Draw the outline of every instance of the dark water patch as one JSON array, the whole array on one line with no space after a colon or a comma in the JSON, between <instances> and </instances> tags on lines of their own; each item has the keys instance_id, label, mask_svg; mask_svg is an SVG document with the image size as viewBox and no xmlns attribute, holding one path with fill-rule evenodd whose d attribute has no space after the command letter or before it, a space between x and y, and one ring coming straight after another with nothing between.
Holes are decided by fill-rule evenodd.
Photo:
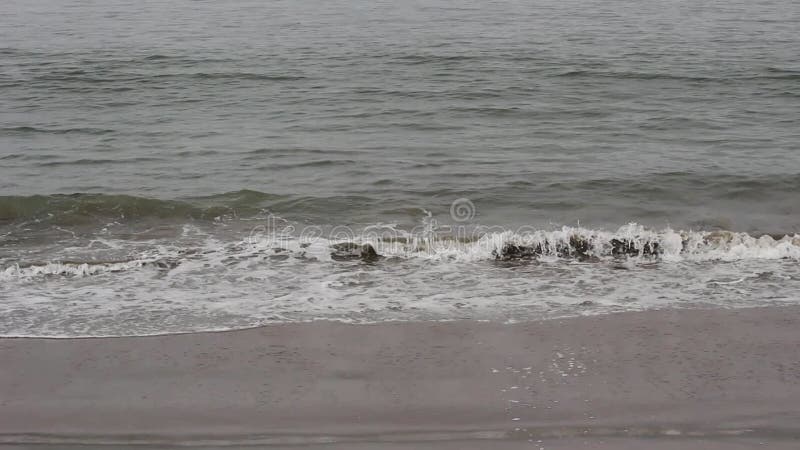
<instances>
[{"instance_id":1,"label":"dark water patch","mask_svg":"<svg viewBox=\"0 0 800 450\"><path fill-rule=\"evenodd\" d=\"M473 87L462 85L458 85L446 90L429 89L421 86L417 89L400 89L365 87L354 87L351 91L353 94L366 95L370 98L379 99L391 98L402 99L421 99L426 101L437 100L473 100L505 98L511 92L506 88L491 88L477 89ZM385 100L380 101L382 104Z\"/></svg>"},{"instance_id":2,"label":"dark water patch","mask_svg":"<svg viewBox=\"0 0 800 450\"><path fill-rule=\"evenodd\" d=\"M643 189L652 191L681 192L687 189L703 189L708 193L722 196L734 189L743 189L749 191L754 191L766 196L774 193L800 190L800 175L790 174L779 174L768 176L754 176L681 172L668 172L666 173L641 173L626 177L603 178L552 182L545 187L550 190L572 190L619 189L625 191L639 192Z\"/></svg>"},{"instance_id":3,"label":"dark water patch","mask_svg":"<svg viewBox=\"0 0 800 450\"><path fill-rule=\"evenodd\" d=\"M97 194L82 194L15 196L0 196L0 222L33 222L53 225L102 224L109 220L130 221L152 218L182 221L191 220L212 220L226 216L251 216L259 213L270 203L285 197L247 190L181 200L168 200L127 195Z\"/></svg>"},{"instance_id":4,"label":"dark water patch","mask_svg":"<svg viewBox=\"0 0 800 450\"><path fill-rule=\"evenodd\" d=\"M380 179L372 182L372 185L379 186L387 186L396 184L396 181L391 179L385 178L387 179Z\"/></svg>"},{"instance_id":5,"label":"dark water patch","mask_svg":"<svg viewBox=\"0 0 800 450\"><path fill-rule=\"evenodd\" d=\"M84 158L71 160L53 161L40 162L35 165L43 167L74 166L82 166L80 167L103 165L123 165L147 162L160 162L164 161L164 158L154 157L139 157L135 158L102 159L90 159Z\"/></svg>"},{"instance_id":6,"label":"dark water patch","mask_svg":"<svg viewBox=\"0 0 800 450\"><path fill-rule=\"evenodd\" d=\"M235 58L221 57L215 54L206 53L186 54L151 54L132 58L115 52L113 57L110 60L115 61L125 64L138 65L144 62L147 64L158 63L162 63L179 66L193 66L199 64L222 64L236 62ZM104 64L110 59L102 57L91 61L95 64Z\"/></svg>"},{"instance_id":7,"label":"dark water patch","mask_svg":"<svg viewBox=\"0 0 800 450\"><path fill-rule=\"evenodd\" d=\"M531 181L523 180L514 180L516 181L511 181L506 184L511 187L526 188L537 185L536 184L536 183Z\"/></svg>"},{"instance_id":8,"label":"dark water patch","mask_svg":"<svg viewBox=\"0 0 800 450\"><path fill-rule=\"evenodd\" d=\"M771 71L764 73L735 73L723 76L683 75L668 73L623 72L581 70L571 70L553 75L558 78L609 79L653 81L667 81L706 84L727 84L751 81L792 81L800 79L800 73Z\"/></svg>"},{"instance_id":9,"label":"dark water patch","mask_svg":"<svg viewBox=\"0 0 800 450\"><path fill-rule=\"evenodd\" d=\"M83 194L66 195L4 196L0 198L0 221L42 221L59 225L66 225L90 222L98 219L144 217L152 216L159 217L175 216L182 217L191 216L192 210L191 206L175 201L166 201L123 195Z\"/></svg>"},{"instance_id":10,"label":"dark water patch","mask_svg":"<svg viewBox=\"0 0 800 450\"><path fill-rule=\"evenodd\" d=\"M93 84L134 83L145 83L152 78L144 75L133 74L115 73L106 71L100 72L96 71L88 72L82 70L70 71L62 71L55 70L39 75L34 75L29 79L33 82L45 82L47 88L68 88L70 83Z\"/></svg>"},{"instance_id":11,"label":"dark water patch","mask_svg":"<svg viewBox=\"0 0 800 450\"><path fill-rule=\"evenodd\" d=\"M143 60L149 61L170 60L174 58L175 57L159 54L155 54L144 57Z\"/></svg>"},{"instance_id":12,"label":"dark water patch","mask_svg":"<svg viewBox=\"0 0 800 450\"><path fill-rule=\"evenodd\" d=\"M435 64L450 65L465 62L470 62L483 59L486 56L476 55L446 55L424 54L408 54L406 55L390 55L389 60L391 62L407 65L416 65Z\"/></svg>"},{"instance_id":13,"label":"dark water patch","mask_svg":"<svg viewBox=\"0 0 800 450\"><path fill-rule=\"evenodd\" d=\"M220 151L208 149L200 149L198 150L187 150L179 151L175 153L176 156L185 157L210 156L216 155L220 154Z\"/></svg>"},{"instance_id":14,"label":"dark water patch","mask_svg":"<svg viewBox=\"0 0 800 450\"><path fill-rule=\"evenodd\" d=\"M785 73L787 74L767 76L762 76L747 78L745 79L761 79L780 80L793 81L800 80L800 73Z\"/></svg>"},{"instance_id":15,"label":"dark water patch","mask_svg":"<svg viewBox=\"0 0 800 450\"><path fill-rule=\"evenodd\" d=\"M467 129L467 127L450 124L438 124L434 122L393 122L391 123L384 123L372 125L376 128L383 128L388 127L392 128L407 129L419 131L454 131Z\"/></svg>"},{"instance_id":16,"label":"dark water patch","mask_svg":"<svg viewBox=\"0 0 800 450\"><path fill-rule=\"evenodd\" d=\"M721 84L742 81L773 80L792 80L800 78L800 74L793 73L751 74L734 74L722 76L682 75L671 73L629 72L598 71L578 69L576 70L570 70L553 74L552 76L558 78L581 78L585 79L600 78L607 78L625 80L660 81L669 81L699 83L719 83Z\"/></svg>"},{"instance_id":17,"label":"dark water patch","mask_svg":"<svg viewBox=\"0 0 800 450\"><path fill-rule=\"evenodd\" d=\"M450 109L452 112L457 113L490 117L521 117L534 118L538 117L543 118L551 115L552 113L548 111L536 110L518 107L517 106L501 107L493 107L487 106L483 107L477 106L479 107L454 107Z\"/></svg>"},{"instance_id":18,"label":"dark water patch","mask_svg":"<svg viewBox=\"0 0 800 450\"><path fill-rule=\"evenodd\" d=\"M295 81L307 79L305 76L295 75L273 74L258 73L238 72L219 72L217 73L199 73L180 75L173 75L171 76L213 80L242 80L265 81Z\"/></svg>"},{"instance_id":19,"label":"dark water patch","mask_svg":"<svg viewBox=\"0 0 800 450\"><path fill-rule=\"evenodd\" d=\"M28 153L16 155L11 155L16 157L25 161L34 161L38 162L45 161L49 161L59 159L65 157L59 154L32 152ZM41 165L40 163L36 165Z\"/></svg>"},{"instance_id":20,"label":"dark water patch","mask_svg":"<svg viewBox=\"0 0 800 450\"><path fill-rule=\"evenodd\" d=\"M435 111L426 111L403 109L384 109L386 110L370 111L348 114L343 114L336 116L339 118L360 119L364 119L382 117L392 117L397 116L418 118L435 116L439 113Z\"/></svg>"},{"instance_id":21,"label":"dark water patch","mask_svg":"<svg viewBox=\"0 0 800 450\"><path fill-rule=\"evenodd\" d=\"M69 89L74 84L101 84L123 84L130 88L139 87L155 88L159 85L163 86L165 81L189 81L193 80L202 81L260 81L283 82L306 80L306 76L249 72L203 72L181 73L136 73L99 70L95 71L75 70L73 71L48 71L48 73L30 77L30 81L37 83L46 83L47 89Z\"/></svg>"},{"instance_id":22,"label":"dark water patch","mask_svg":"<svg viewBox=\"0 0 800 450\"><path fill-rule=\"evenodd\" d=\"M767 67L766 71L769 75L766 77L773 79L780 79L795 80L800 79L800 69L787 68L771 67Z\"/></svg>"},{"instance_id":23,"label":"dark water patch","mask_svg":"<svg viewBox=\"0 0 800 450\"><path fill-rule=\"evenodd\" d=\"M294 163L278 164L272 164L265 166L271 169L290 169L311 168L315 167L320 168L342 165L351 165L358 164L358 162L354 160L333 160L328 159L322 160L303 161Z\"/></svg>"},{"instance_id":24,"label":"dark water patch","mask_svg":"<svg viewBox=\"0 0 800 450\"><path fill-rule=\"evenodd\" d=\"M71 134L103 135L116 132L116 130L99 128L46 128L31 126L18 126L14 127L6 127L0 128L0 135L6 134L9 135L44 134L52 134L56 135Z\"/></svg>"}]
</instances>

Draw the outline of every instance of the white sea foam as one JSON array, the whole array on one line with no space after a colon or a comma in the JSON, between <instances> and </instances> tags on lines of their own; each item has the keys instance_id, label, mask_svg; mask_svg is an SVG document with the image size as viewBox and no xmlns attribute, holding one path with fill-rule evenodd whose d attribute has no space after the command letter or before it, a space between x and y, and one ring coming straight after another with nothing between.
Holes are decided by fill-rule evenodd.
<instances>
[{"instance_id":1,"label":"white sea foam","mask_svg":"<svg viewBox=\"0 0 800 450\"><path fill-rule=\"evenodd\" d=\"M442 235L416 236L398 232L399 236L389 239L376 238L366 233L363 240L354 235L358 243L372 245L380 255L392 259L422 259L430 261L455 262L491 261L501 258L505 247L511 245L542 249L535 258L542 262L555 262L562 259L558 249L574 247L573 237L578 237L588 244L586 256L608 260L614 257L612 241L617 240L629 243L637 252L624 256L636 258L647 257L646 262L661 261L671 262L688 261L733 261L785 259L800 260L800 235L787 235L777 239L769 235L753 236L746 233L722 231L697 231L651 230L636 224L629 224L614 231L594 230L577 227L563 227L557 230L511 231L488 233L469 239ZM1 269L0 279L29 278L40 276L55 276L80 277L138 269L147 266L168 266L199 259L213 262L284 256L309 260L331 261L332 245L342 241L323 238L305 239L288 236L252 236L243 241L228 244L204 234L204 242L188 253L176 246L159 243L125 261L105 262L95 260L83 262L48 261L43 263L13 264ZM124 242L97 239L104 247L118 249L124 246ZM658 245L658 255L646 255L641 252L647 245Z\"/></svg>"},{"instance_id":2,"label":"white sea foam","mask_svg":"<svg viewBox=\"0 0 800 450\"><path fill-rule=\"evenodd\" d=\"M47 262L16 262L0 269L0 335L58 336L134 335L239 328L274 322L321 320L368 322L391 320L441 320L464 319L512 321L656 308L709 306L740 307L796 302L800 295L800 240L796 235L778 238L740 233L651 230L632 224L613 231L566 227L554 230L493 231L472 239L432 234L425 236L402 235L392 239L371 236L357 242L372 244L383 258L372 261L331 259L331 246L336 240L290 236L252 236L241 241L189 229L180 242L140 241L125 253L126 241L111 241L93 247L92 259L70 262L68 251ZM495 262L508 244L542 249L529 260ZM612 240L625 241L637 250L658 243L658 255L614 255ZM585 257L564 256L563 248L576 244L575 235L588 242ZM106 251L117 255L123 250L125 259L106 259Z\"/></svg>"}]
</instances>

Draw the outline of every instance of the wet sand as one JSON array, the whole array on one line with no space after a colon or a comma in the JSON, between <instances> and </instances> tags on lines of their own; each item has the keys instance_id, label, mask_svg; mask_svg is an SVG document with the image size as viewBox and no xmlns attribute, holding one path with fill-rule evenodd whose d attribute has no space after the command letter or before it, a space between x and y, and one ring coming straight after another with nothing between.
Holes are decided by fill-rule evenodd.
<instances>
[{"instance_id":1,"label":"wet sand","mask_svg":"<svg viewBox=\"0 0 800 450\"><path fill-rule=\"evenodd\" d=\"M593 448L597 449L758 448L800 448L800 307L778 307L735 310L642 312L508 325L476 322L356 324L321 323L277 325L242 331L131 338L64 339L0 339L0 442L12 448L38 448L46 442L61 448L84 448L89 444L149 444L162 448L180 444L212 449L227 444L334 449L457 448Z\"/></svg>"}]
</instances>

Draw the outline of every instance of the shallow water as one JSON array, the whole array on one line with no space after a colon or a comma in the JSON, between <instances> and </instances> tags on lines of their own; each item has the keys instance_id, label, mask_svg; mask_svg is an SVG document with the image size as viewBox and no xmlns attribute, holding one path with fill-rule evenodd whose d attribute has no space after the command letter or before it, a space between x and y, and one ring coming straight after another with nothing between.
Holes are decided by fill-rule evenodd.
<instances>
[{"instance_id":1,"label":"shallow water","mask_svg":"<svg viewBox=\"0 0 800 450\"><path fill-rule=\"evenodd\" d=\"M487 2L333 2L79 1L11 0L0 7L0 333L18 335L76 335L143 334L250 326L272 321L327 319L358 321L472 318L508 321L673 306L753 306L798 300L798 246L793 239L800 230L800 62L800 6L793 1L688 3L675 1ZM549 255L522 262L495 261L505 244L565 240L575 232L602 237L591 262ZM600 246L616 236L665 244L666 254L619 258ZM330 260L328 245L343 241L371 242L386 259L370 262ZM731 230L730 240L707 234L715 230Z\"/></svg>"}]
</instances>

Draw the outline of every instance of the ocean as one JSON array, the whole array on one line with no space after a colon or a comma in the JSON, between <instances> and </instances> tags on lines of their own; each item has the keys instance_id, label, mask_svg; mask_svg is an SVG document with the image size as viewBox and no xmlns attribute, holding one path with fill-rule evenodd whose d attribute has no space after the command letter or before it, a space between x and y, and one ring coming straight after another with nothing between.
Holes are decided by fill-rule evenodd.
<instances>
[{"instance_id":1,"label":"ocean","mask_svg":"<svg viewBox=\"0 0 800 450\"><path fill-rule=\"evenodd\" d=\"M800 302L800 3L789 0L684 2L675 0L455 1L150 1L6 0L0 6L0 335L57 337L141 335L244 328L268 323L331 320L353 322L472 319L508 322L663 308L732 308Z\"/></svg>"}]
</instances>

